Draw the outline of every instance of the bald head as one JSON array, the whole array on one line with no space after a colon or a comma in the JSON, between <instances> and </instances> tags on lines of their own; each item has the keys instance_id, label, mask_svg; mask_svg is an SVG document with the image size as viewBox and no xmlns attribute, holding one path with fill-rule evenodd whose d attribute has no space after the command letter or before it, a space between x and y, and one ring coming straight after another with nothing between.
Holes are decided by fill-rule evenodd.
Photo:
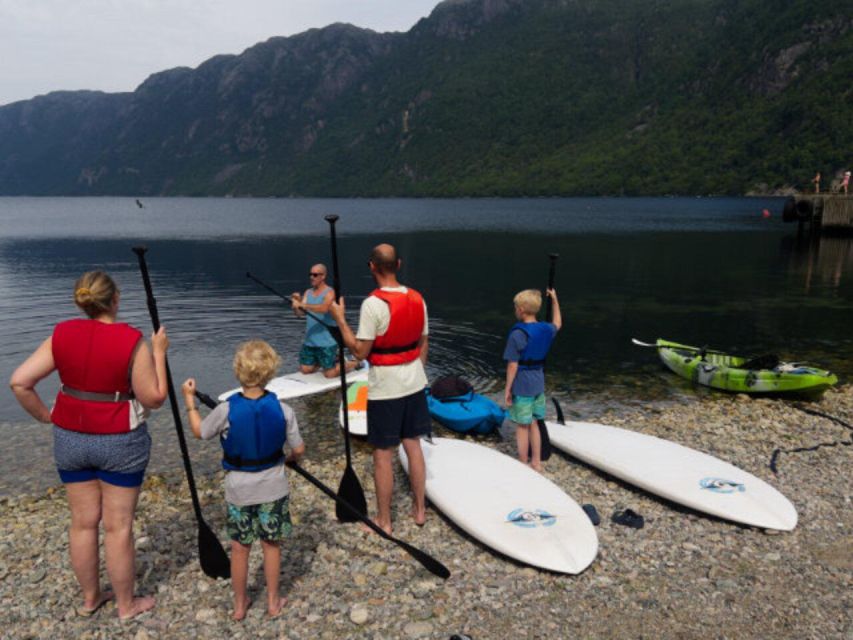
<instances>
[{"instance_id":1,"label":"bald head","mask_svg":"<svg viewBox=\"0 0 853 640\"><path fill-rule=\"evenodd\" d=\"M395 248L389 244L380 244L373 248L369 259L379 273L387 275L396 274L399 266L399 259Z\"/></svg>"}]
</instances>

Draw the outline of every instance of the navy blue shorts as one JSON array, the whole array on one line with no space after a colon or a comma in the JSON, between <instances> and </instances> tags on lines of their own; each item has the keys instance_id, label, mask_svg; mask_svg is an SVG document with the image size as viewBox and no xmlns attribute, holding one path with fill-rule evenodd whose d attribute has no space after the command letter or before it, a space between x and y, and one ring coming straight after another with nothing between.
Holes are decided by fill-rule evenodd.
<instances>
[{"instance_id":1,"label":"navy blue shorts","mask_svg":"<svg viewBox=\"0 0 853 640\"><path fill-rule=\"evenodd\" d=\"M398 446L402 439L416 438L431 432L431 417L429 413L425 391L420 391L405 397L386 400L367 400L367 442L378 448L389 448Z\"/></svg>"},{"instance_id":2,"label":"navy blue shorts","mask_svg":"<svg viewBox=\"0 0 853 640\"><path fill-rule=\"evenodd\" d=\"M96 479L114 485L124 487L141 487L150 455L151 441L146 424L142 424L128 433L110 435L88 434L63 429L54 425L54 457L60 478L63 483L83 482Z\"/></svg>"}]
</instances>

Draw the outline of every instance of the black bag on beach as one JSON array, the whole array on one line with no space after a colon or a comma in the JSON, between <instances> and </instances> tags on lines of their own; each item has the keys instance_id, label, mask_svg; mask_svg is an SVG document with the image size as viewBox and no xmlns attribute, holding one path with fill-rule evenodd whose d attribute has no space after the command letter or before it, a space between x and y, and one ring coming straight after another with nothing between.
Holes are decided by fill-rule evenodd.
<instances>
[{"instance_id":1,"label":"black bag on beach","mask_svg":"<svg viewBox=\"0 0 853 640\"><path fill-rule=\"evenodd\" d=\"M450 375L441 377L435 380L430 389L430 394L437 399L453 398L469 394L473 391L473 386L461 377L456 375Z\"/></svg>"}]
</instances>

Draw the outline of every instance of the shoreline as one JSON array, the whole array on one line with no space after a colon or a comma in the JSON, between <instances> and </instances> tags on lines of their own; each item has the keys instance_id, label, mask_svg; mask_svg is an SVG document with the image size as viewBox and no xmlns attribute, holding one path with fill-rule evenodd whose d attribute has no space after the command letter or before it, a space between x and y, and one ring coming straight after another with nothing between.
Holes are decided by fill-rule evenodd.
<instances>
[{"instance_id":1,"label":"shoreline","mask_svg":"<svg viewBox=\"0 0 853 640\"><path fill-rule=\"evenodd\" d=\"M849 476L851 447L839 446L780 456L777 476L767 468L772 451L851 439L851 432L832 421L797 411L777 400L713 395L664 406L630 407L605 411L593 420L673 440L741 467L779 489L797 508L800 523L793 532L773 535L677 507L556 452L545 466L545 474L579 503L592 503L600 513L599 555L580 576L554 574L518 564L486 549L428 507L427 525L419 529L407 518L410 502L403 471L395 465L394 534L446 564L453 575L446 582L434 577L394 545L353 525L336 523L333 502L291 471L293 534L283 545L281 593L291 599L282 616L270 621L264 614L260 551L253 549L249 585L255 603L244 623L230 622L230 582L206 579L198 565L195 522L184 477L180 470L150 475L145 482L136 518L138 592L158 598L155 611L122 625L111 603L91 618L78 618L73 611L80 597L67 555L68 512L61 486L40 494L0 498L0 599L0 627L18 637L132 638L136 640L177 637L290 638L445 638L463 632L476 639L520 637L849 638L853 630L853 520ZM205 519L226 546L221 474L195 474ZM853 423L853 385L832 389L810 407ZM327 485L337 487L344 469L342 455L322 460L306 460L303 466ZM646 526L637 531L610 522L610 514L627 506L645 516ZM373 507L369 456L358 448L352 462ZM513 456L515 443L485 438L475 440Z\"/></svg>"}]
</instances>

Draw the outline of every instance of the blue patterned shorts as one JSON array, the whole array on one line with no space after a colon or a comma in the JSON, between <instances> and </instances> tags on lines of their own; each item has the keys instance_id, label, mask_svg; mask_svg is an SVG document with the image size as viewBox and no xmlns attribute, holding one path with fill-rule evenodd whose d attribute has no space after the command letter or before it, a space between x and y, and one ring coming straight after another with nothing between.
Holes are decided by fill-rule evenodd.
<instances>
[{"instance_id":1,"label":"blue patterned shorts","mask_svg":"<svg viewBox=\"0 0 853 640\"><path fill-rule=\"evenodd\" d=\"M285 496L279 500L255 505L239 506L227 502L227 531L230 539L244 545L250 545L256 540L275 542L280 541L290 536L292 532L292 525L289 510L289 496Z\"/></svg>"}]
</instances>

